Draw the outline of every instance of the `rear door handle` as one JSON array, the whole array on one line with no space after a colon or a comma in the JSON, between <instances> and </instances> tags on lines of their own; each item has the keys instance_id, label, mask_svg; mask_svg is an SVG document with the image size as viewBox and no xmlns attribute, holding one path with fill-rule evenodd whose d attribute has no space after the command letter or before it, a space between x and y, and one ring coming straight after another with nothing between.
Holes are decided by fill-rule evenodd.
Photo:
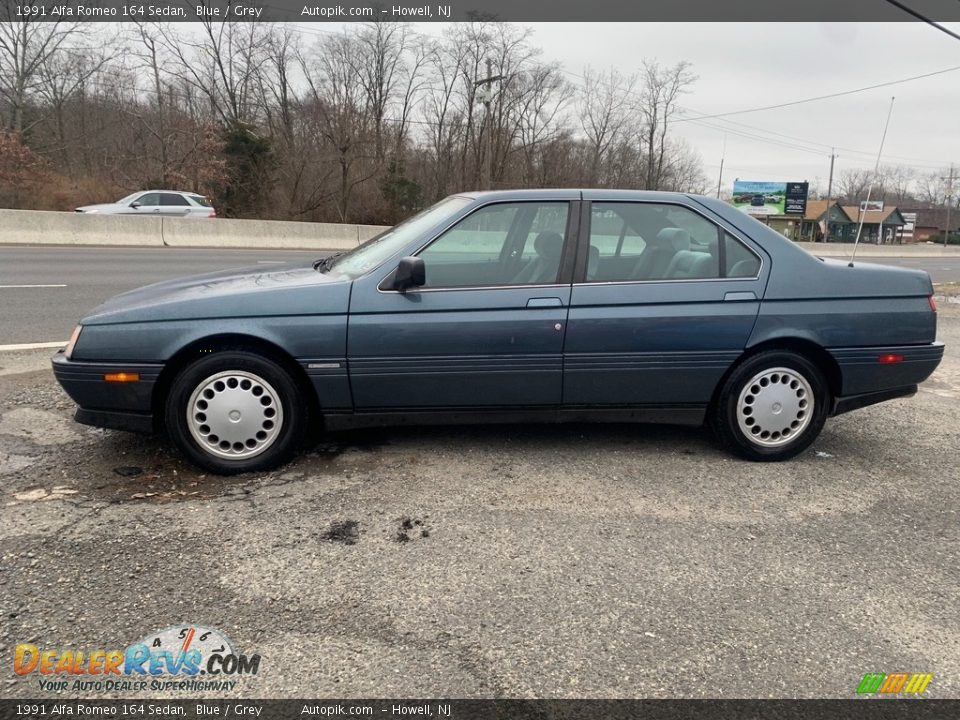
<instances>
[{"instance_id":1,"label":"rear door handle","mask_svg":"<svg viewBox=\"0 0 960 720\"><path fill-rule=\"evenodd\" d=\"M724 301L730 302L739 301L755 301L756 297L755 293L751 291L739 291L735 292L727 292L724 297Z\"/></svg>"},{"instance_id":2,"label":"rear door handle","mask_svg":"<svg viewBox=\"0 0 960 720\"><path fill-rule=\"evenodd\" d=\"M530 298L527 303L526 308L562 307L562 302L560 298L554 297L545 297L543 298Z\"/></svg>"}]
</instances>

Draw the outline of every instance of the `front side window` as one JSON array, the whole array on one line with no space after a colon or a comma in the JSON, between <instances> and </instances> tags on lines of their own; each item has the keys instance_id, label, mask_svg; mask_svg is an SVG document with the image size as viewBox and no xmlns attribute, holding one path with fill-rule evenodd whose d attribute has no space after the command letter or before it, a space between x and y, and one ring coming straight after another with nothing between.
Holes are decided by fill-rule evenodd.
<instances>
[{"instance_id":1,"label":"front side window","mask_svg":"<svg viewBox=\"0 0 960 720\"><path fill-rule=\"evenodd\" d=\"M595 202L591 209L590 246L587 267L587 280L591 282L708 279L720 278L718 230L716 226L698 214L682 206L669 204L616 202Z\"/></svg>"},{"instance_id":2,"label":"front side window","mask_svg":"<svg viewBox=\"0 0 960 720\"><path fill-rule=\"evenodd\" d=\"M160 193L148 193L139 197L136 201L140 206L146 206L151 207L160 205Z\"/></svg>"},{"instance_id":3,"label":"front side window","mask_svg":"<svg viewBox=\"0 0 960 720\"><path fill-rule=\"evenodd\" d=\"M376 268L403 248L431 228L453 217L472 201L467 197L451 196L426 209L350 251L335 259L332 263L321 270L343 278L352 280Z\"/></svg>"},{"instance_id":4,"label":"front side window","mask_svg":"<svg viewBox=\"0 0 960 720\"><path fill-rule=\"evenodd\" d=\"M420 253L426 269L426 288L478 287L551 284L558 281L569 207L567 202L528 202L495 204L481 208L449 229Z\"/></svg>"}]
</instances>

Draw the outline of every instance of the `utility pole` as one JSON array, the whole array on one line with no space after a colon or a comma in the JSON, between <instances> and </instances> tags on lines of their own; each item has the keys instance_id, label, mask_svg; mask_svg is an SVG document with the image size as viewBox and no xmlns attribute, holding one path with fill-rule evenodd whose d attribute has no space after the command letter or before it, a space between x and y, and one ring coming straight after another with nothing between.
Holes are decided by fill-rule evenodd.
<instances>
[{"instance_id":1,"label":"utility pole","mask_svg":"<svg viewBox=\"0 0 960 720\"><path fill-rule=\"evenodd\" d=\"M484 121L484 158L482 176L482 189L487 190L491 189L492 181L492 162L493 144L492 139L491 104L494 97L493 83L505 79L503 75L493 76L491 59L487 57L486 62L487 77L474 82L475 87L480 88L476 93L477 97L485 106Z\"/></svg>"},{"instance_id":2,"label":"utility pole","mask_svg":"<svg viewBox=\"0 0 960 720\"><path fill-rule=\"evenodd\" d=\"M832 196L832 184L835 158L836 158L835 148L831 148L829 180L828 178L827 203L826 205L823 238L824 243L829 242L830 218L829 219Z\"/></svg>"},{"instance_id":3,"label":"utility pole","mask_svg":"<svg viewBox=\"0 0 960 720\"><path fill-rule=\"evenodd\" d=\"M949 176L940 178L947 181L946 200L947 209L946 220L946 225L944 235L944 246L948 246L948 240L951 229L951 217L953 190L953 183L955 176L953 162L950 166Z\"/></svg>"},{"instance_id":4,"label":"utility pole","mask_svg":"<svg viewBox=\"0 0 960 720\"><path fill-rule=\"evenodd\" d=\"M724 164L727 138L727 134L724 133L724 139L723 148L720 165L717 189L716 196L718 200L720 198Z\"/></svg>"}]
</instances>

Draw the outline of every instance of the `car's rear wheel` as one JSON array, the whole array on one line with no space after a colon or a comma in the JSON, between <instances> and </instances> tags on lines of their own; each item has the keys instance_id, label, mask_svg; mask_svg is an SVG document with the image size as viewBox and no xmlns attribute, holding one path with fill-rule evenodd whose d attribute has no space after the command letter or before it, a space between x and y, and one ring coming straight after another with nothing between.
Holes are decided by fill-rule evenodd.
<instances>
[{"instance_id":1,"label":"car's rear wheel","mask_svg":"<svg viewBox=\"0 0 960 720\"><path fill-rule=\"evenodd\" d=\"M171 437L181 450L197 465L217 474L226 475L270 469L288 461L304 436L307 422L307 408L293 378L279 363L253 352L231 350L216 353L196 361L184 368L174 379L166 407L166 426Z\"/></svg>"},{"instance_id":2,"label":"car's rear wheel","mask_svg":"<svg viewBox=\"0 0 960 720\"><path fill-rule=\"evenodd\" d=\"M829 390L823 374L816 365L802 355L785 350L768 350L748 358L735 368L723 385L713 410L712 424L722 442L736 453L750 460L775 461L791 458L809 447L819 434L827 417L829 405Z\"/></svg>"}]
</instances>

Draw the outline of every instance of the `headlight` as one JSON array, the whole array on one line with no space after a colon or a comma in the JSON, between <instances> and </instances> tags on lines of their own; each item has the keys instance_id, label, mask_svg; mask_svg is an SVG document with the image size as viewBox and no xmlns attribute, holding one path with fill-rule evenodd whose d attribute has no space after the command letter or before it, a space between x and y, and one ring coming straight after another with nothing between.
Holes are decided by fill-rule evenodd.
<instances>
[{"instance_id":1,"label":"headlight","mask_svg":"<svg viewBox=\"0 0 960 720\"><path fill-rule=\"evenodd\" d=\"M73 331L65 349L65 356L67 360L70 360L76 343L81 333L82 329L82 325L77 325Z\"/></svg>"}]
</instances>

